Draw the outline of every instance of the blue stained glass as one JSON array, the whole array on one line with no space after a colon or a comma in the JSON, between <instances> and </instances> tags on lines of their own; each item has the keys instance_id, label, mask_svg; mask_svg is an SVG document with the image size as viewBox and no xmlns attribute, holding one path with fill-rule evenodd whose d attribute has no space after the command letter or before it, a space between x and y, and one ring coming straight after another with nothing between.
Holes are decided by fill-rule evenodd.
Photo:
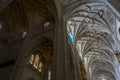
<instances>
[{"instance_id":1,"label":"blue stained glass","mask_svg":"<svg viewBox=\"0 0 120 80\"><path fill-rule=\"evenodd\" d=\"M74 37L70 31L69 36L69 40L72 42L74 42Z\"/></svg>"}]
</instances>

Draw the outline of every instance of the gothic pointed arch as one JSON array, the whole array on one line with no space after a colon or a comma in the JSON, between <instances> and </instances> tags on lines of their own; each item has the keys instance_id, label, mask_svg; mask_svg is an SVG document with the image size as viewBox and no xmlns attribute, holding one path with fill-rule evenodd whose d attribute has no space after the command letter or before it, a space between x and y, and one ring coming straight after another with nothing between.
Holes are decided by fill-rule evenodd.
<instances>
[{"instance_id":1,"label":"gothic pointed arch","mask_svg":"<svg viewBox=\"0 0 120 80\"><path fill-rule=\"evenodd\" d=\"M65 13L68 15L66 16L65 14L66 19L66 23L68 38L75 50L77 50L77 53L75 54L79 54L79 59L83 61L84 67L87 73L88 79L92 80L94 79L90 79L92 72L96 71L100 71L102 69L103 71L107 69L108 69L108 72L105 74L102 75L109 75L110 77L110 74L107 74L109 72L110 68L112 70L114 70L110 73L115 74L113 79L115 80L115 78L117 79L115 75L119 76L118 75L117 70L115 66L113 65L115 65L117 61L116 62L115 51L117 50L118 44L116 40L118 40L116 36L116 18L114 14L112 14L112 13L108 7L105 6L108 6L106 1L86 1L80 3L81 5L79 6L79 3L76 3L76 7L74 7L68 11L69 13ZM104 63L104 66L100 68L98 67L101 65L103 65ZM89 66L92 66L92 70L91 71ZM92 77L95 77L95 75L92 75ZM89 64L92 62L93 62L93 64ZM95 59L95 64L94 62ZM74 4L73 6L75 6ZM70 10L71 12L69 12ZM100 76L99 74L98 76Z\"/></svg>"},{"instance_id":2,"label":"gothic pointed arch","mask_svg":"<svg viewBox=\"0 0 120 80\"><path fill-rule=\"evenodd\" d=\"M49 38L45 37L42 37L38 40L36 41L40 41L36 43L33 47L30 52L31 52L30 55L29 62L31 66L32 64L33 68L34 68L39 72L40 72L43 79L46 80L47 78L51 79L51 74L52 70L51 72L51 67L53 59L53 43Z\"/></svg>"}]
</instances>

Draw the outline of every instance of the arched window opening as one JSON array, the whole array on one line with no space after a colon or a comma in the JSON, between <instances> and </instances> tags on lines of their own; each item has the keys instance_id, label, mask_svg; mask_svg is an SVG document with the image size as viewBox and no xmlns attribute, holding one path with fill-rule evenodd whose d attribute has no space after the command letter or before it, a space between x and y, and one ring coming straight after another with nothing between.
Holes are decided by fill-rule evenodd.
<instances>
[{"instance_id":1,"label":"arched window opening","mask_svg":"<svg viewBox=\"0 0 120 80\"><path fill-rule=\"evenodd\" d=\"M29 32L25 31L22 33L22 37L24 38L27 34Z\"/></svg>"},{"instance_id":2,"label":"arched window opening","mask_svg":"<svg viewBox=\"0 0 120 80\"><path fill-rule=\"evenodd\" d=\"M34 64L34 60L35 56L34 54L31 54L30 61L28 61L32 64Z\"/></svg>"},{"instance_id":3,"label":"arched window opening","mask_svg":"<svg viewBox=\"0 0 120 80\"><path fill-rule=\"evenodd\" d=\"M32 54L30 58L30 59L29 63L33 65L33 67L34 67L40 72L42 72L43 64L41 60L40 61L40 56L37 54Z\"/></svg>"},{"instance_id":4,"label":"arched window opening","mask_svg":"<svg viewBox=\"0 0 120 80\"><path fill-rule=\"evenodd\" d=\"M38 71L39 69L39 72L42 72L42 62L40 60Z\"/></svg>"},{"instance_id":5,"label":"arched window opening","mask_svg":"<svg viewBox=\"0 0 120 80\"><path fill-rule=\"evenodd\" d=\"M36 55L34 63L34 67L37 69L38 69L39 61L39 57L40 56Z\"/></svg>"},{"instance_id":6,"label":"arched window opening","mask_svg":"<svg viewBox=\"0 0 120 80\"><path fill-rule=\"evenodd\" d=\"M48 21L44 23L44 26L45 28L49 26L50 24L50 22Z\"/></svg>"},{"instance_id":7,"label":"arched window opening","mask_svg":"<svg viewBox=\"0 0 120 80\"><path fill-rule=\"evenodd\" d=\"M53 54L53 43L49 40L45 38L46 39L44 39L38 44L34 47L33 47L31 56L30 57L29 63L30 63L38 72L43 73L41 74L44 80L51 80L52 71L49 69L51 69Z\"/></svg>"},{"instance_id":8,"label":"arched window opening","mask_svg":"<svg viewBox=\"0 0 120 80\"><path fill-rule=\"evenodd\" d=\"M51 80L51 71L48 71L48 80Z\"/></svg>"}]
</instances>

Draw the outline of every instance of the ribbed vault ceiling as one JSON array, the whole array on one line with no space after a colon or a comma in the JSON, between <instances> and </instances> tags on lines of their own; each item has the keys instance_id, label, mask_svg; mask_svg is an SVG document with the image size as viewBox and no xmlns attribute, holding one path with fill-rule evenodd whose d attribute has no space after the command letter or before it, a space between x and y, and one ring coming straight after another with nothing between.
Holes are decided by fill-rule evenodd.
<instances>
[{"instance_id":1,"label":"ribbed vault ceiling","mask_svg":"<svg viewBox=\"0 0 120 80\"><path fill-rule=\"evenodd\" d=\"M104 77L105 78L105 76L107 80L112 79L110 80L115 80L117 73L116 75L115 65L116 63L114 53L115 55L115 51L117 51L117 42L118 38L116 36L116 25L115 27L116 22L116 18L112 13L106 6L108 4L104 4L104 2L90 2L84 4L79 6L79 7L74 9L69 16L66 24L67 24L68 35L72 35L74 39L74 42L71 41L74 47L77 47L78 53L80 54L80 58L83 59L83 62L86 58L85 67L87 72L90 72L87 74L91 76L90 80L98 80L103 77L101 77L101 73Z\"/></svg>"},{"instance_id":2,"label":"ribbed vault ceiling","mask_svg":"<svg viewBox=\"0 0 120 80\"><path fill-rule=\"evenodd\" d=\"M13 36L17 35L26 30L28 30L29 27L34 26L39 26L37 25L41 23L39 22L43 22L48 21L54 22L56 14L56 8L54 2L50 0L33 0L35 1L31 0L15 0L11 1L1 12L0 15L4 21L7 27L5 28L7 29L10 34L11 32L11 36ZM5 2L4 0L1 4L4 3L5 5Z\"/></svg>"},{"instance_id":3,"label":"ribbed vault ceiling","mask_svg":"<svg viewBox=\"0 0 120 80\"><path fill-rule=\"evenodd\" d=\"M1 61L0 59L0 63L6 62L10 60L15 60L17 56L18 55L21 48L24 37L22 37L24 31L31 32L30 30L34 30L35 28L44 26L44 23L47 22L54 23L56 16L57 16L56 11L56 6L53 0L0 0L0 27L3 27L1 28L0 29L0 50L3 50L10 46L10 51L9 49L7 53L6 51L6 54L1 53L0 55ZM15 46L19 46L19 49L14 50L12 54L12 45ZM5 56L5 59L3 59L4 57L2 56ZM20 46L19 43L19 42L21 42ZM39 32L39 29L43 29L41 28L38 29ZM17 53L14 51L18 51ZM18 44L18 45L16 44L17 42ZM8 52L8 56L7 54ZM10 52L10 56L9 54ZM17 45L14 45L15 44Z\"/></svg>"},{"instance_id":4,"label":"ribbed vault ceiling","mask_svg":"<svg viewBox=\"0 0 120 80\"><path fill-rule=\"evenodd\" d=\"M90 4L86 5L81 6L83 7L78 8L69 15L68 22L67 21L68 33L71 31L75 39L75 43L77 43L80 49L80 51L83 56L83 57L87 57L89 66L90 68L92 67L93 76L94 76L95 80L102 80L101 78L111 79L112 80L114 79L115 71L113 67L114 67L114 62L113 55L115 50L116 44L117 46L115 39L116 39L115 35L116 35L115 31L115 27L113 27L114 20L115 20L113 15L111 19L111 16L107 15L106 11L107 9L104 4ZM14 40L11 38L16 37L14 38L19 37L19 33L20 34L24 31L29 29L30 27L34 27L38 25L41 22L50 21L54 22L57 12L56 13L56 8L55 4L53 0L8 0L10 1L5 0L1 0L0 3L0 8L2 11L0 10L0 18L2 22L3 23L4 23L3 27L6 27L0 33L0 38L3 38L3 41L0 42L8 44L9 40ZM64 0L58 0L60 1L62 5L61 4L62 7L66 6L70 6L70 4L73 5L71 4L80 0L66 0L64 3ZM119 8L120 1L118 0L108 0L119 12L120 10L120 6ZM110 22L113 18L113 23L110 23ZM108 9L108 13L110 12ZM102 63L101 61L102 59Z\"/></svg>"}]
</instances>

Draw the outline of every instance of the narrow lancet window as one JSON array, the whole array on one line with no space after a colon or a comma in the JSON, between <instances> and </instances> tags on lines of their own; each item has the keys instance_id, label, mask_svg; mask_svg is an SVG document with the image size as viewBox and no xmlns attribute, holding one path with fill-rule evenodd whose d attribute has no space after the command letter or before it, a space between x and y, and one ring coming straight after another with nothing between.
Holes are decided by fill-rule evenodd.
<instances>
[{"instance_id":1,"label":"narrow lancet window","mask_svg":"<svg viewBox=\"0 0 120 80\"><path fill-rule=\"evenodd\" d=\"M41 61L40 60L39 66L39 70L38 68L39 72L42 72L42 65L43 65Z\"/></svg>"},{"instance_id":2,"label":"narrow lancet window","mask_svg":"<svg viewBox=\"0 0 120 80\"><path fill-rule=\"evenodd\" d=\"M39 62L39 57L40 56L36 55L34 63L34 67L37 68L38 68Z\"/></svg>"},{"instance_id":3,"label":"narrow lancet window","mask_svg":"<svg viewBox=\"0 0 120 80\"><path fill-rule=\"evenodd\" d=\"M31 64L35 64L33 63L34 61L34 57L35 57L33 53L30 58L30 61L29 61Z\"/></svg>"},{"instance_id":4,"label":"narrow lancet window","mask_svg":"<svg viewBox=\"0 0 120 80\"><path fill-rule=\"evenodd\" d=\"M48 71L48 80L51 80L51 71Z\"/></svg>"}]
</instances>

